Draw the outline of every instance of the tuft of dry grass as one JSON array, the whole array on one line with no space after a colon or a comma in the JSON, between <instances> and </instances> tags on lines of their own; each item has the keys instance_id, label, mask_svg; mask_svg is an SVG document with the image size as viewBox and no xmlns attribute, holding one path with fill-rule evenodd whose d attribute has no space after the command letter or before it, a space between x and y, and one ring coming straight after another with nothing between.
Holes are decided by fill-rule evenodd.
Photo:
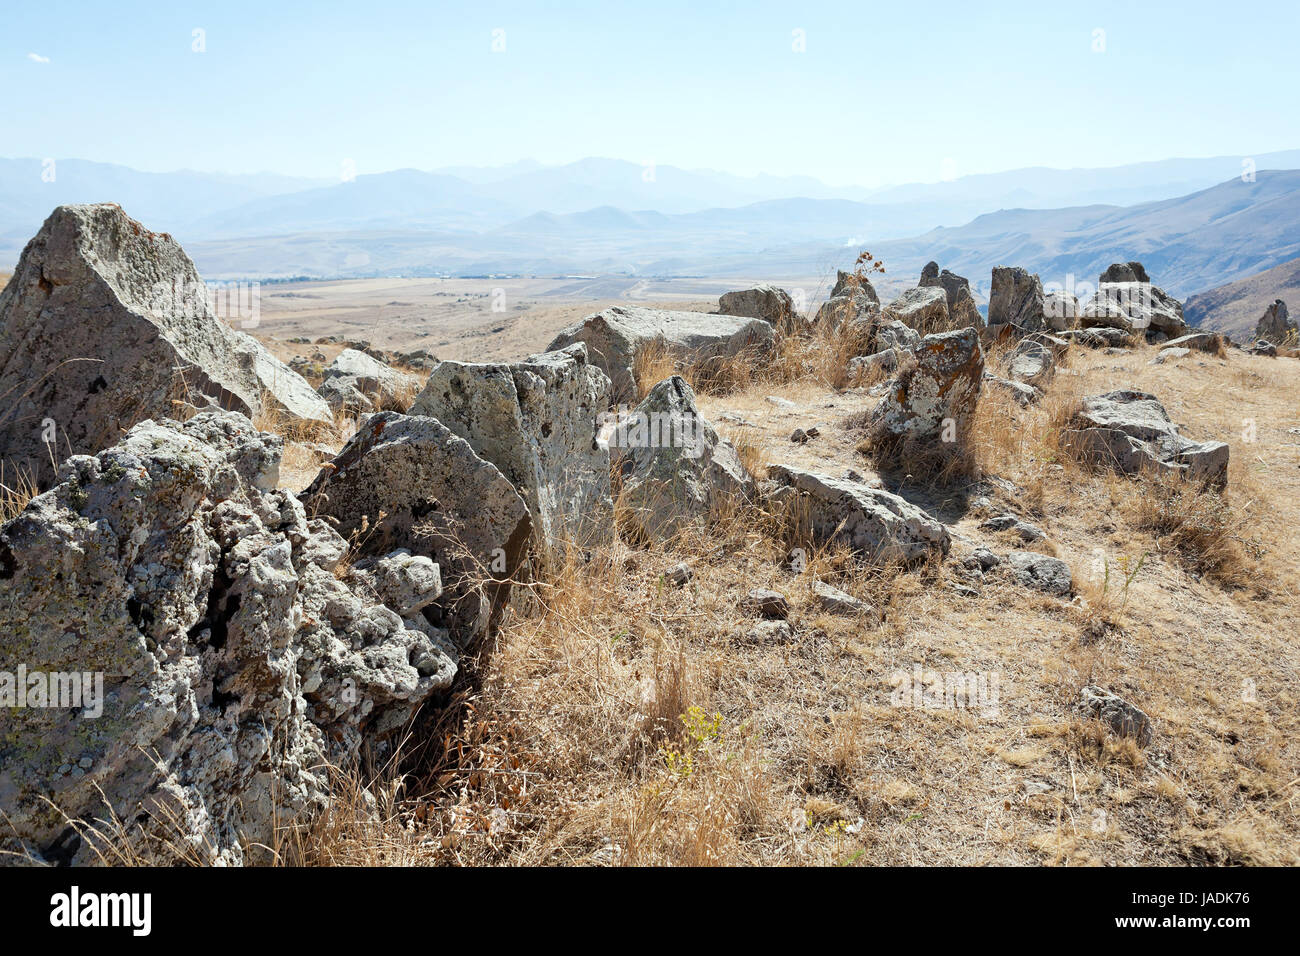
<instances>
[{"instance_id":1,"label":"tuft of dry grass","mask_svg":"<svg viewBox=\"0 0 1300 956\"><path fill-rule=\"evenodd\" d=\"M1157 548L1176 551L1195 571L1210 575L1222 584L1232 587L1261 586L1259 558L1264 552L1259 536L1259 516L1248 507L1241 510L1235 509L1231 493L1199 488L1176 476L1153 476L1143 481L1141 492L1127 497L1129 515L1136 528L1154 535Z\"/></svg>"},{"instance_id":2,"label":"tuft of dry grass","mask_svg":"<svg viewBox=\"0 0 1300 956\"><path fill-rule=\"evenodd\" d=\"M18 471L6 477L4 463L0 461L0 524L6 523L24 510L33 497L40 493L33 476L26 471Z\"/></svg>"}]
</instances>

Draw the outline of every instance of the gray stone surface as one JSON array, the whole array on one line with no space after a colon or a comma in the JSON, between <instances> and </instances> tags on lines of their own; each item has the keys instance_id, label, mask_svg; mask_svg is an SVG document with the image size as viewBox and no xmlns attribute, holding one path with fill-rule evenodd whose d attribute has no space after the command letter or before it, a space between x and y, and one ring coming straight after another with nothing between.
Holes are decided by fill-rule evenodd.
<instances>
[{"instance_id":1,"label":"gray stone surface","mask_svg":"<svg viewBox=\"0 0 1300 956\"><path fill-rule=\"evenodd\" d=\"M775 328L791 328L797 319L792 298L786 290L764 283L753 288L725 293L719 299L719 314L763 319Z\"/></svg>"},{"instance_id":2,"label":"gray stone surface","mask_svg":"<svg viewBox=\"0 0 1300 956\"><path fill-rule=\"evenodd\" d=\"M988 313L988 325L1011 324L1023 332L1037 331L1049 327L1045 315L1045 300L1040 278L1021 267L993 267Z\"/></svg>"},{"instance_id":3,"label":"gray stone surface","mask_svg":"<svg viewBox=\"0 0 1300 956\"><path fill-rule=\"evenodd\" d=\"M1193 479L1220 486L1226 483L1230 446L1220 441L1195 442L1182 436L1155 395L1131 390L1118 390L1106 394L1087 397L1069 424L1069 439L1089 457L1122 473L1136 473L1149 469L1177 472Z\"/></svg>"},{"instance_id":4,"label":"gray stone surface","mask_svg":"<svg viewBox=\"0 0 1300 956\"><path fill-rule=\"evenodd\" d=\"M923 269L919 287L939 287L945 291L947 305L949 328L979 327L984 323L971 292L968 279L945 269L939 270L937 263L931 262Z\"/></svg>"},{"instance_id":5,"label":"gray stone surface","mask_svg":"<svg viewBox=\"0 0 1300 956\"><path fill-rule=\"evenodd\" d=\"M940 287L919 287L907 290L881 310L886 320L896 320L924 335L932 333L948 331L953 328L950 318L946 293Z\"/></svg>"},{"instance_id":6,"label":"gray stone surface","mask_svg":"<svg viewBox=\"0 0 1300 956\"><path fill-rule=\"evenodd\" d=\"M876 562L910 564L934 556L946 554L950 546L950 538L946 528L928 513L897 495L854 481L835 478L787 465L776 465L769 468L769 476L779 485L773 496L777 506L784 508L798 535L819 543L827 541L841 541L867 558Z\"/></svg>"},{"instance_id":7,"label":"gray stone surface","mask_svg":"<svg viewBox=\"0 0 1300 956\"><path fill-rule=\"evenodd\" d=\"M610 453L597 442L599 426L610 405L612 386L604 372L589 362L585 344L578 343L565 349L536 355L514 364L443 362L436 367L410 409L410 414L433 417L466 441L481 458L497 466L524 499L532 517L535 547L556 555L570 542L583 547L609 542L613 536L613 507L610 495Z\"/></svg>"},{"instance_id":8,"label":"gray stone surface","mask_svg":"<svg viewBox=\"0 0 1300 956\"><path fill-rule=\"evenodd\" d=\"M905 370L891 383L888 391L872 412L871 427L874 432L923 439L941 438L946 422L951 420L958 438L978 404L984 368L984 356L977 329L967 329L926 336L912 352L917 361Z\"/></svg>"},{"instance_id":9,"label":"gray stone surface","mask_svg":"<svg viewBox=\"0 0 1300 956\"><path fill-rule=\"evenodd\" d=\"M398 371L364 352L350 348L342 351L324 371L322 384L317 391L335 410L382 410L405 411L406 405L419 389L419 381L415 377ZM357 395L366 403L358 407Z\"/></svg>"},{"instance_id":10,"label":"gray stone surface","mask_svg":"<svg viewBox=\"0 0 1300 956\"><path fill-rule=\"evenodd\" d=\"M1059 559L1035 552L1025 551L1015 551L1008 554L1007 561L1013 575L1022 586L1058 596L1068 596L1073 589L1072 574L1068 565Z\"/></svg>"},{"instance_id":11,"label":"gray stone surface","mask_svg":"<svg viewBox=\"0 0 1300 956\"><path fill-rule=\"evenodd\" d=\"M628 414L617 419L602 434L602 443L608 448L620 486L619 497L630 518L650 538L669 538L696 520L714 513L728 502L746 499L754 494L756 485L734 449L697 410L694 392L680 376L674 376L656 385L642 402Z\"/></svg>"},{"instance_id":12,"label":"gray stone surface","mask_svg":"<svg viewBox=\"0 0 1300 956\"><path fill-rule=\"evenodd\" d=\"M1081 711L1087 717L1101 721L1118 737L1134 739L1140 747L1149 746L1153 736L1153 724L1146 713L1121 697L1096 685L1087 685L1081 689L1079 705Z\"/></svg>"},{"instance_id":13,"label":"gray stone surface","mask_svg":"<svg viewBox=\"0 0 1300 956\"><path fill-rule=\"evenodd\" d=\"M450 628L457 643L467 646L491 628L509 597L510 581L518 572L530 538L531 522L526 503L499 469L476 454L470 444L434 418L387 412L366 417L357 433L299 497L312 515L330 516L345 539L353 542L360 556L381 556L400 548L429 558L440 566L444 593L428 612L435 622Z\"/></svg>"},{"instance_id":14,"label":"gray stone surface","mask_svg":"<svg viewBox=\"0 0 1300 956\"><path fill-rule=\"evenodd\" d=\"M401 728L430 696L451 686L458 657L445 632L422 619L402 619L436 588L438 568L426 559L381 556L380 566L400 565L409 588L380 587L384 596L405 595L396 607L386 605L367 579L342 563L348 544L323 521L310 519L296 497L275 488L282 439L257 432L237 413L205 411L185 423L144 421L111 448L65 462L57 485L0 528L0 672L100 674L103 696L78 706L7 708L0 740L0 848L51 862L96 863L96 850L159 862L236 863L262 861L281 828L324 806L331 792L327 764L348 768L363 745ZM111 814L124 823L124 832L96 837L93 827Z\"/></svg>"},{"instance_id":15,"label":"gray stone surface","mask_svg":"<svg viewBox=\"0 0 1300 956\"><path fill-rule=\"evenodd\" d=\"M24 250L12 279L0 294L0 396L0 458L11 476L17 469L33 472L43 484L54 478L55 464L71 454L95 453L116 443L128 428L148 418L179 417L182 407L215 404L253 416L272 408L291 420L331 421L330 410L303 378L279 361L251 337L220 322L213 313L206 288L186 253L171 236L151 232L113 203L57 207Z\"/></svg>"},{"instance_id":16,"label":"gray stone surface","mask_svg":"<svg viewBox=\"0 0 1300 956\"><path fill-rule=\"evenodd\" d=\"M1297 336L1297 324L1289 318L1287 305L1283 300L1277 299L1267 307L1257 324L1254 338L1279 346L1289 340L1293 342Z\"/></svg>"},{"instance_id":17,"label":"gray stone surface","mask_svg":"<svg viewBox=\"0 0 1300 956\"><path fill-rule=\"evenodd\" d=\"M856 598L844 591L822 581L812 581L811 590L815 606L827 613L849 616L861 616L869 619L869 625L874 626L880 622L881 616L878 610L868 602Z\"/></svg>"},{"instance_id":18,"label":"gray stone surface","mask_svg":"<svg viewBox=\"0 0 1300 956\"><path fill-rule=\"evenodd\" d=\"M660 343L669 353L692 365L748 352L757 359L770 351L774 341L774 330L770 324L760 319L703 313L659 310L628 306L614 306L593 315L562 331L548 347L548 351L555 351L579 342L586 343L590 362L605 372L613 382L614 402L634 402L638 396L638 384L635 379L636 355L644 348Z\"/></svg>"}]
</instances>

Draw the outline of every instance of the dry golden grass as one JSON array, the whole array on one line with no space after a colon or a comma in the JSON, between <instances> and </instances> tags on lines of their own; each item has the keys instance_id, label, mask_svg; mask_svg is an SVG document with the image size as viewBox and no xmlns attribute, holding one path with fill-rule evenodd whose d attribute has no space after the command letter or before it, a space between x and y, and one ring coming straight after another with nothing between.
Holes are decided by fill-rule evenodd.
<instances>
[{"instance_id":1,"label":"dry golden grass","mask_svg":"<svg viewBox=\"0 0 1300 956\"><path fill-rule=\"evenodd\" d=\"M1300 363L1231 354L1150 367L1154 350L1141 345L1123 355L1071 349L1040 403L1023 409L997 390L986 390L967 436L976 474L939 486L928 477L884 475L886 486L942 517L956 539L952 560L911 570L870 567L839 549L814 549L792 565L788 527L750 504L670 542L643 541L570 561L529 585L492 644L465 660L456 702L420 731L421 759L409 763L396 797L369 810L352 777L320 833L297 836L292 859L320 863L367 861L456 864L1294 864L1300 861L1300 703L1293 672L1300 608L1294 571L1300 552L1300 390ZM863 389L845 389L791 336L780 371L701 393L701 410L715 422L726 411L752 424L726 426L748 465L786 462L834 474L865 467L851 421L876 403ZM1191 437L1224 439L1233 446L1229 486L1223 494L1095 471L1062 452L1061 431L1085 395L1130 386L1155 393ZM1007 511L1037 523L1074 573L1076 598L1060 599L1025 590L996 568L967 595L959 558L978 544L1004 554L1013 544L978 529L986 514ZM899 706L892 694L915 671L998 675L996 708ZM1156 737L1146 750L1112 736L1074 710L1081 685L1099 683L1141 706L1155 721ZM740 601L755 586L777 589L793 604L789 641L757 642ZM883 623L825 613L812 598L813 580L829 582L881 610ZM664 573L683 560L695 573L685 588L672 587ZM790 430L822 421L819 438L793 445ZM977 494L989 497L988 511L969 506Z\"/></svg>"}]
</instances>

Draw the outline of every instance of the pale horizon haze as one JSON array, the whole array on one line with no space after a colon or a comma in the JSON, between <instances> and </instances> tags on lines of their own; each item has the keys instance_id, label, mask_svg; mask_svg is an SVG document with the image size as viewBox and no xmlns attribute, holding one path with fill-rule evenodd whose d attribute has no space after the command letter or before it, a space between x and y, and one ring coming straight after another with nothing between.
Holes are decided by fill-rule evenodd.
<instances>
[{"instance_id":1,"label":"pale horizon haze","mask_svg":"<svg viewBox=\"0 0 1300 956\"><path fill-rule=\"evenodd\" d=\"M0 131L0 156L81 158L157 172L181 169L334 178L349 160L359 175L396 169L507 165L526 158L553 166L593 156L732 173L811 176L837 186L923 182L1031 166L1098 167L1171 158L1263 153L1300 144L1294 49L1300 5L1268 2L1235 8L1203 2L1162 9L1119 3L1066 4L1002 3L991 9L949 2L872 9L846 3L660 3L651 5L374 2L363 6L228 3L156 4L128 1L107 7L85 3L7 4L0 46L0 81L8 91Z\"/></svg>"}]
</instances>

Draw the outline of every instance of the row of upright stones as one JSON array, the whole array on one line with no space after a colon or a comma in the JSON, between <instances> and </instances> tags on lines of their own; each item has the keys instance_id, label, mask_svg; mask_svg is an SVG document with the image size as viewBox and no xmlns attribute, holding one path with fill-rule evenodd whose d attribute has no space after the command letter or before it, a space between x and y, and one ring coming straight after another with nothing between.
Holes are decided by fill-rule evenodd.
<instances>
[{"instance_id":1,"label":"row of upright stones","mask_svg":"<svg viewBox=\"0 0 1300 956\"><path fill-rule=\"evenodd\" d=\"M546 352L515 363L438 362L410 408L369 413L339 453L297 494L278 486L283 438L254 429L249 419L269 411L295 431L324 425L336 410L382 409L405 385L370 356L351 357L316 391L251 338L217 321L184 250L109 204L57 208L27 247L0 303L0 460L31 475L43 491L0 532L0 674L98 674L104 691L91 706L17 706L0 741L0 848L20 859L86 864L123 850L138 856L239 864L264 858L279 829L321 808L330 795L326 767L352 764L365 744L379 747L452 688L462 654L495 628L511 601L512 582L616 539L613 497L623 497L635 535L666 538L730 502L756 501L795 516L809 541L841 540L871 561L908 564L948 554L951 540L943 524L909 501L869 482L778 465L761 484L698 411L691 387L678 375L652 385L637 381L640 354L651 347L699 370L738 360L764 361L782 331L805 328L788 294L769 285L724 296L716 315L614 306L560 332ZM884 307L868 281L843 273L815 321L828 327L852 326L866 360L888 352L896 371L872 416L872 428L909 440L939 441L948 422L965 427L987 378L979 318L967 281L931 264L916 287ZM1042 379L1035 358L1056 346L1028 327L1036 299L1030 288L1004 296L1031 348L1007 374ZM1147 424L1132 440L1166 450L1171 467L1180 467L1176 430ZM1103 428L1125 434L1113 413Z\"/></svg>"}]
</instances>

